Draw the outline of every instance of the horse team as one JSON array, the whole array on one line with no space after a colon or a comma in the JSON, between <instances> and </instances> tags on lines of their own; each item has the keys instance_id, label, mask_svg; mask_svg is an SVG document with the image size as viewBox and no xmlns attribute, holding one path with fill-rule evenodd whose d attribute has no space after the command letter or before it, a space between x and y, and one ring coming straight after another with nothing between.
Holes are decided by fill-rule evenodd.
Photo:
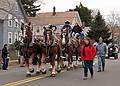
<instances>
[{"instance_id":1,"label":"horse team","mask_svg":"<svg viewBox=\"0 0 120 86\"><path fill-rule=\"evenodd\" d=\"M55 77L57 73L57 72L61 72L62 69L67 68L67 70L73 69L72 68L77 66L77 62L76 60L76 64L73 63L73 55L75 55L77 60L78 60L80 44L81 42L81 38L79 36L75 38L71 36L71 33L69 28L68 27L64 27L59 34L55 34L55 32L57 28L56 26L50 25L47 27L43 27L44 31L44 35L43 38L35 39L34 38L34 43L32 43L33 38L32 33L31 23L28 24L24 26L25 32L23 35L23 44L20 49L20 54L25 58L25 62L27 67L27 76L31 76L34 71L33 64L32 66L32 61L33 59L37 59L37 67L36 74L41 74L39 73L46 74L47 70L45 63L47 57L49 60L49 62L51 66L50 73L52 77ZM65 62L63 58L64 57L66 57L68 62L67 66L66 67ZM56 65L56 61L57 63L57 68Z\"/></svg>"}]
</instances>

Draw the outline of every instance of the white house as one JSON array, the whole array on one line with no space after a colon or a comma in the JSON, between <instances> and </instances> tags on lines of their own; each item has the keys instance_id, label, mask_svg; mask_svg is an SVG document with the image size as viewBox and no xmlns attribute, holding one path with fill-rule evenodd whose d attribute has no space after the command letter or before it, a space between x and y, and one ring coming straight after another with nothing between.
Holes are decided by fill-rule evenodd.
<instances>
[{"instance_id":1,"label":"white house","mask_svg":"<svg viewBox=\"0 0 120 86\"><path fill-rule=\"evenodd\" d=\"M76 24L74 23L79 23L77 24L82 25L80 17L77 11L73 11L61 12L56 12L55 10L55 6L53 9L53 12L38 13L36 16L37 17L31 17L28 19L32 22L33 26L33 32L35 36L38 35L39 36L43 34L43 26L45 26L51 24L57 26L58 30L57 32L59 32L59 31L62 27L63 26L65 21L69 21L70 22L72 26Z\"/></svg>"},{"instance_id":2,"label":"white house","mask_svg":"<svg viewBox=\"0 0 120 86\"><path fill-rule=\"evenodd\" d=\"M4 44L11 44L15 42L15 40L17 40L20 38L17 36L21 35L21 22L24 22L25 18L25 13L21 4L21 0L0 0L0 50L1 50Z\"/></svg>"}]
</instances>

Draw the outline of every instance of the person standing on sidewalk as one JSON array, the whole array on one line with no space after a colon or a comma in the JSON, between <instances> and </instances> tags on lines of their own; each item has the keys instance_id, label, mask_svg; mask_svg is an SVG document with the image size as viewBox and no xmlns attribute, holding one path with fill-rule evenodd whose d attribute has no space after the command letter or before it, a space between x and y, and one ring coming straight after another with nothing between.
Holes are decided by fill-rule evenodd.
<instances>
[{"instance_id":1,"label":"person standing on sidewalk","mask_svg":"<svg viewBox=\"0 0 120 86\"><path fill-rule=\"evenodd\" d=\"M81 58L83 62L84 68L84 78L82 79L86 80L88 76L88 70L89 68L91 75L92 80L93 78L93 61L96 55L96 49L93 44L90 43L90 39L89 38L85 38L84 40L85 44L83 45L82 46L80 53L81 54Z\"/></svg>"},{"instance_id":2,"label":"person standing on sidewalk","mask_svg":"<svg viewBox=\"0 0 120 86\"><path fill-rule=\"evenodd\" d=\"M2 60L0 56L0 71L2 68Z\"/></svg>"},{"instance_id":3,"label":"person standing on sidewalk","mask_svg":"<svg viewBox=\"0 0 120 86\"><path fill-rule=\"evenodd\" d=\"M2 54L3 64L3 68L2 66L3 70L7 70L8 66L8 61L9 63L8 58L8 53L7 44L5 44L2 50Z\"/></svg>"},{"instance_id":4,"label":"person standing on sidewalk","mask_svg":"<svg viewBox=\"0 0 120 86\"><path fill-rule=\"evenodd\" d=\"M108 53L108 51L106 43L103 42L103 38L101 36L99 39L99 42L96 46L97 55L98 59L98 71L96 72L101 72L101 64L102 66L102 71L106 70L105 69L105 58Z\"/></svg>"}]
</instances>

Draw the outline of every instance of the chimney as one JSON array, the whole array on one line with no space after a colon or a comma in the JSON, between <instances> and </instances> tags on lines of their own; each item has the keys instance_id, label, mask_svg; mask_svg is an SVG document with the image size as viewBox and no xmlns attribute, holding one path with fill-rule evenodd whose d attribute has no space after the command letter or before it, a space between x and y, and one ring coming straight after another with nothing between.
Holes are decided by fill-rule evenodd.
<instances>
[{"instance_id":1,"label":"chimney","mask_svg":"<svg viewBox=\"0 0 120 86\"><path fill-rule=\"evenodd\" d=\"M56 14L56 9L54 5L53 10L53 16L57 15Z\"/></svg>"}]
</instances>

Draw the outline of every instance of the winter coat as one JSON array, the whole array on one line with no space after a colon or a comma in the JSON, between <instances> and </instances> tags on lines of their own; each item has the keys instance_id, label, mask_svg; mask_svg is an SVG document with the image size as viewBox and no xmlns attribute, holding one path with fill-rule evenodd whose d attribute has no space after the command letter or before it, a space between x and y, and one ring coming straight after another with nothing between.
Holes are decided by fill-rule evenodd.
<instances>
[{"instance_id":1,"label":"winter coat","mask_svg":"<svg viewBox=\"0 0 120 86\"><path fill-rule=\"evenodd\" d=\"M2 58L7 58L8 52L7 48L5 46L2 50Z\"/></svg>"},{"instance_id":2,"label":"winter coat","mask_svg":"<svg viewBox=\"0 0 120 86\"><path fill-rule=\"evenodd\" d=\"M108 52L107 45L104 43L98 43L96 46L97 56L105 56Z\"/></svg>"},{"instance_id":3,"label":"winter coat","mask_svg":"<svg viewBox=\"0 0 120 86\"><path fill-rule=\"evenodd\" d=\"M94 60L95 56L96 56L96 47L95 49L94 45L92 45L85 47L85 45L83 45L80 51L81 58L83 61L86 60ZM84 47L85 49L85 56L84 53Z\"/></svg>"},{"instance_id":4,"label":"winter coat","mask_svg":"<svg viewBox=\"0 0 120 86\"><path fill-rule=\"evenodd\" d=\"M82 28L78 25L79 26L74 26L72 30L72 32L79 33L79 35L82 31Z\"/></svg>"}]
</instances>

